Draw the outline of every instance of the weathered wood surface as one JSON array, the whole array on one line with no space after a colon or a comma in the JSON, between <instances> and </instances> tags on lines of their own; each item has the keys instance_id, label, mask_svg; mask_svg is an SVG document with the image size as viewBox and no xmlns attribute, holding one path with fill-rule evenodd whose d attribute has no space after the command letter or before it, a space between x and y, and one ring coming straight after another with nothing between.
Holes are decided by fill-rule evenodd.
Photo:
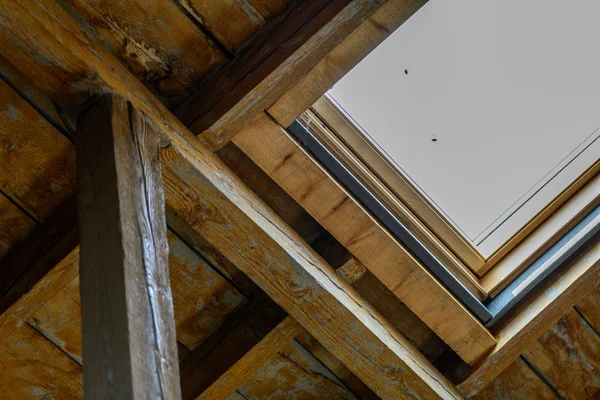
<instances>
[{"instance_id":1,"label":"weathered wood surface","mask_svg":"<svg viewBox=\"0 0 600 400\"><path fill-rule=\"evenodd\" d=\"M540 400L557 400L559 399L543 380L537 376L535 372L519 357L509 366L492 382L473 399L479 400L497 400L501 399L512 400L529 400L533 399Z\"/></svg>"},{"instance_id":2,"label":"weathered wood surface","mask_svg":"<svg viewBox=\"0 0 600 400\"><path fill-rule=\"evenodd\" d=\"M25 324L14 330L10 336L2 342L2 349L0 353L0 386L2 390L2 397L6 399L32 400L61 398L68 399L83 399L83 392L81 384L82 376L82 369L78 364L29 325Z\"/></svg>"},{"instance_id":3,"label":"weathered wood surface","mask_svg":"<svg viewBox=\"0 0 600 400\"><path fill-rule=\"evenodd\" d=\"M74 194L75 184L75 149L72 143L64 136L4 81L0 79L0 152L0 190L36 220L44 223L60 205Z\"/></svg>"},{"instance_id":4,"label":"weathered wood surface","mask_svg":"<svg viewBox=\"0 0 600 400\"><path fill-rule=\"evenodd\" d=\"M405 304L468 363L474 363L495 345L495 340L481 323L470 313L354 199L324 170L275 122L264 113L235 138L234 143L239 147L258 165L296 200Z\"/></svg>"},{"instance_id":5,"label":"weathered wood surface","mask_svg":"<svg viewBox=\"0 0 600 400\"><path fill-rule=\"evenodd\" d=\"M232 62L210 81L208 86L204 86L178 109L178 114L194 133L201 135L212 149L216 149L224 145L258 114L271 105L291 86L310 70L338 44L383 4L383 0L335 0L330 2L314 1L300 3L279 26L280 32L270 34L265 42L259 40L245 51L248 57L240 57ZM273 43L273 37L278 40Z\"/></svg>"},{"instance_id":6,"label":"weathered wood surface","mask_svg":"<svg viewBox=\"0 0 600 400\"><path fill-rule=\"evenodd\" d=\"M106 96L79 120L77 135L77 156L78 208L81 247L80 268L83 350L86 366L84 373L84 389L86 397L102 399L113 397L132 398L155 398L180 399L179 371L172 297L169 279L167 232L159 158L158 135L139 112L123 99L113 96Z\"/></svg>"},{"instance_id":7,"label":"weathered wood surface","mask_svg":"<svg viewBox=\"0 0 600 400\"><path fill-rule=\"evenodd\" d=\"M319 363L317 359L309 353L295 341L289 343L261 368L257 372L252 378L234 392L233 396L237 393L241 394L243 398L262 399L319 399L349 399L356 400L357 398L343 383L328 370ZM227 397L228 400L236 397Z\"/></svg>"},{"instance_id":8,"label":"weathered wood surface","mask_svg":"<svg viewBox=\"0 0 600 400\"><path fill-rule=\"evenodd\" d=\"M579 302L577 303L575 307L588 322L593 326L596 331L600 332L600 287L597 287L592 291Z\"/></svg>"},{"instance_id":9,"label":"weathered wood surface","mask_svg":"<svg viewBox=\"0 0 600 400\"><path fill-rule=\"evenodd\" d=\"M472 397L490 383L506 368L532 343L553 325L588 293L595 288L600 278L600 241L597 234L588 244L578 251L561 269L544 280L525 300L520 302L507 318L499 326L494 328L498 343L491 352L474 367L468 377L459 386L467 397Z\"/></svg>"},{"instance_id":10,"label":"weathered wood surface","mask_svg":"<svg viewBox=\"0 0 600 400\"><path fill-rule=\"evenodd\" d=\"M270 360L276 354L282 349L287 346L292 339L301 332L302 326L291 317L287 317L284 321L279 324L272 330L257 344L247 353L213 383L210 387L201 394L197 399L216 399L225 398L232 392L241 386L254 376L258 369Z\"/></svg>"},{"instance_id":11,"label":"weathered wood surface","mask_svg":"<svg viewBox=\"0 0 600 400\"><path fill-rule=\"evenodd\" d=\"M221 0L217 2L210 0L180 0L181 5L200 23L213 34L215 38L233 54L238 53L256 33L274 18L283 12L288 5L295 1L285 0Z\"/></svg>"},{"instance_id":12,"label":"weathered wood surface","mask_svg":"<svg viewBox=\"0 0 600 400\"><path fill-rule=\"evenodd\" d=\"M524 351L523 356L534 368L542 374L564 399L574 400L579 399L594 399L600 397L600 337L575 310L571 310L568 314L561 318L552 328L547 331L536 341Z\"/></svg>"},{"instance_id":13,"label":"weathered wood surface","mask_svg":"<svg viewBox=\"0 0 600 400\"><path fill-rule=\"evenodd\" d=\"M285 92L268 110L269 114L273 116L282 126L287 127L292 124L297 117L311 106L329 89L358 63L364 58L420 8L428 0L389 0L384 4L335 47L306 74Z\"/></svg>"},{"instance_id":14,"label":"weathered wood surface","mask_svg":"<svg viewBox=\"0 0 600 400\"><path fill-rule=\"evenodd\" d=\"M236 389L241 386L251 377L280 350L288 344L293 338L301 333L302 329L302 325L295 321L292 317L288 316L267 334L264 338L245 354L232 366L204 391L198 398L203 399L224 398ZM356 259L351 259L336 271L337 274L350 284L359 279L367 271Z\"/></svg>"},{"instance_id":15,"label":"weathered wood surface","mask_svg":"<svg viewBox=\"0 0 600 400\"><path fill-rule=\"evenodd\" d=\"M454 389L407 340L399 336L381 317L377 312L357 297L356 293L336 276L327 265L312 252L297 234L286 225L217 160L203 150L194 157L189 153L179 154L172 145L162 151L163 176L168 202L188 224L234 263L341 360L383 397L403 397L410 391L416 391L430 397L455 397ZM381 373L382 364L390 367L385 374Z\"/></svg>"}]
</instances>

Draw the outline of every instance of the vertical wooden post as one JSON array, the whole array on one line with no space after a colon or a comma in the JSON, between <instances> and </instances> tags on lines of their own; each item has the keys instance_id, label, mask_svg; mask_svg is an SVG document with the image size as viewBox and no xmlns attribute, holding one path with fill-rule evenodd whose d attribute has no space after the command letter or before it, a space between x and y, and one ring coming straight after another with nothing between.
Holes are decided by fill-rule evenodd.
<instances>
[{"instance_id":1,"label":"vertical wooden post","mask_svg":"<svg viewBox=\"0 0 600 400\"><path fill-rule=\"evenodd\" d=\"M179 370L172 300L168 271L168 250L157 132L148 124L143 115L124 99L113 95L105 97L82 117L78 125L77 144L78 203L81 244L80 278L83 331L84 392L86 399L180 399Z\"/></svg>"}]
</instances>

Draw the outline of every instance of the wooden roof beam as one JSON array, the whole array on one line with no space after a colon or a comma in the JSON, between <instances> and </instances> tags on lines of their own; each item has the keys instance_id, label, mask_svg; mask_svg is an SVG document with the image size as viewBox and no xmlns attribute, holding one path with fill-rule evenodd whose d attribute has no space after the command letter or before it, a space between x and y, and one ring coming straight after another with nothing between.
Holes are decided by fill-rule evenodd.
<instances>
[{"instance_id":1,"label":"wooden roof beam","mask_svg":"<svg viewBox=\"0 0 600 400\"><path fill-rule=\"evenodd\" d=\"M275 27L253 43L209 80L193 95L179 107L176 113L194 134L201 135L211 149L215 150L223 146L259 113L268 108L293 85L306 74L343 40L384 4L387 0L313 0L301 2ZM423 1L403 1L403 7L408 10L407 14L414 12Z\"/></svg>"}]
</instances>

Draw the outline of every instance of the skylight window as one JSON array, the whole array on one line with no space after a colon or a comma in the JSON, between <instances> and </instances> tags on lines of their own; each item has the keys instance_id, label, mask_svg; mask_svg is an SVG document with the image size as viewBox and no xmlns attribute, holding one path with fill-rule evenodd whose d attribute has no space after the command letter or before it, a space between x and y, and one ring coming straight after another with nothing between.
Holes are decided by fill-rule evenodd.
<instances>
[{"instance_id":1,"label":"skylight window","mask_svg":"<svg viewBox=\"0 0 600 400\"><path fill-rule=\"evenodd\" d=\"M565 2L534 0L525 2L480 0L433 0L426 5L329 91L330 102L359 130L363 140L380 154L452 228L478 252L484 260L492 256L583 174L598 163L600 152L600 54L598 50L600 3L593 1L578 1L574 12L565 12ZM424 208L405 198L417 215ZM358 147L356 152L368 160Z\"/></svg>"}]
</instances>

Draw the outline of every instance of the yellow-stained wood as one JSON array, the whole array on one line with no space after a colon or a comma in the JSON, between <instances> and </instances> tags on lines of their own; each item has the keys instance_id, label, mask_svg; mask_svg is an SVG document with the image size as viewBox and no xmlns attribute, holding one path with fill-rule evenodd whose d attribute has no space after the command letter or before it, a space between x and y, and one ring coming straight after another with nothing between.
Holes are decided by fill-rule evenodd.
<instances>
[{"instance_id":1,"label":"yellow-stained wood","mask_svg":"<svg viewBox=\"0 0 600 400\"><path fill-rule=\"evenodd\" d=\"M509 283L511 278L515 276L541 255L582 219L595 207L600 203L600 173L590 179L570 200L557 210L534 231L483 276L481 282L485 290L494 296Z\"/></svg>"},{"instance_id":2,"label":"yellow-stained wood","mask_svg":"<svg viewBox=\"0 0 600 400\"><path fill-rule=\"evenodd\" d=\"M305 243L252 193L227 173L226 168L207 156L183 159L172 146L162 151L163 176L168 202L187 223L250 277L289 313L383 398L396 398L406 396L408 389L432 398L456 396L454 389L407 340L397 334L379 314L357 296ZM382 373L382 365L387 365L387 373Z\"/></svg>"},{"instance_id":3,"label":"yellow-stained wood","mask_svg":"<svg viewBox=\"0 0 600 400\"><path fill-rule=\"evenodd\" d=\"M363 382L354 374L339 360L334 356L320 343L312 336L307 331L303 330L301 334L294 339L318 360L338 378L346 386L356 395L361 399L366 400L379 400L380 398Z\"/></svg>"},{"instance_id":4,"label":"yellow-stained wood","mask_svg":"<svg viewBox=\"0 0 600 400\"><path fill-rule=\"evenodd\" d=\"M579 302L577 303L575 307L588 322L593 326L596 331L600 332L600 287L597 287L592 291Z\"/></svg>"},{"instance_id":5,"label":"yellow-stained wood","mask_svg":"<svg viewBox=\"0 0 600 400\"><path fill-rule=\"evenodd\" d=\"M10 306L5 312L0 315L0 344L16 329L21 326L45 304L64 288L71 283L78 273L79 253L78 247L72 251L47 274L34 285L32 289L20 298L18 302Z\"/></svg>"},{"instance_id":6,"label":"yellow-stained wood","mask_svg":"<svg viewBox=\"0 0 600 400\"><path fill-rule=\"evenodd\" d=\"M500 399L521 400L529 400L533 399L540 400L558 400L558 398L554 393L531 369L522 358L519 357L508 367L492 382L473 399L479 400L496 400Z\"/></svg>"},{"instance_id":7,"label":"yellow-stained wood","mask_svg":"<svg viewBox=\"0 0 600 400\"><path fill-rule=\"evenodd\" d=\"M140 113L122 98L108 95L104 97L79 119L77 134L77 159L78 211L80 231L80 283L82 318L82 345L85 362L84 387L86 398L103 399L114 397L125 398L154 398L177 399L181 397L178 359L172 297L169 278L167 233L159 155L159 135Z\"/></svg>"},{"instance_id":8,"label":"yellow-stained wood","mask_svg":"<svg viewBox=\"0 0 600 400\"><path fill-rule=\"evenodd\" d=\"M0 192L0 260L2 260L9 250L29 235L37 225L35 221L33 220Z\"/></svg>"},{"instance_id":9,"label":"yellow-stained wood","mask_svg":"<svg viewBox=\"0 0 600 400\"><path fill-rule=\"evenodd\" d=\"M506 368L532 343L553 325L588 293L595 288L600 278L600 243L599 236L597 235L591 239L589 244L580 249L566 264L563 268L547 278L514 309L511 313L499 326L494 328L498 342L492 351L473 368L469 376L459 386L467 397L472 397L490 383Z\"/></svg>"},{"instance_id":10,"label":"yellow-stained wood","mask_svg":"<svg viewBox=\"0 0 600 400\"><path fill-rule=\"evenodd\" d=\"M468 363L474 363L495 345L495 340L483 325L450 293L354 199L324 170L275 122L264 113L233 140L245 153L296 200L389 289Z\"/></svg>"},{"instance_id":11,"label":"yellow-stained wood","mask_svg":"<svg viewBox=\"0 0 600 400\"><path fill-rule=\"evenodd\" d=\"M45 222L60 205L74 194L75 182L75 149L71 142L65 137L4 81L0 79L0 190L40 222Z\"/></svg>"},{"instance_id":12,"label":"yellow-stained wood","mask_svg":"<svg viewBox=\"0 0 600 400\"><path fill-rule=\"evenodd\" d=\"M563 398L571 400L582 399L594 399L600 397L600 341L600 337L574 309L562 317L552 328L547 331L536 341L524 351L523 357L552 384Z\"/></svg>"},{"instance_id":13,"label":"yellow-stained wood","mask_svg":"<svg viewBox=\"0 0 600 400\"><path fill-rule=\"evenodd\" d=\"M200 399L219 399L224 398L247 381L268 361L285 346L296 336L301 332L302 326L290 317L288 317L278 325L265 337L245 355L229 369L214 383L197 398Z\"/></svg>"},{"instance_id":14,"label":"yellow-stained wood","mask_svg":"<svg viewBox=\"0 0 600 400\"><path fill-rule=\"evenodd\" d=\"M299 115L310 107L330 88L390 35L422 6L427 0L388 0L383 6L356 28L353 32L334 48L303 77L286 91L267 111L283 126L288 128Z\"/></svg>"},{"instance_id":15,"label":"yellow-stained wood","mask_svg":"<svg viewBox=\"0 0 600 400\"><path fill-rule=\"evenodd\" d=\"M193 349L215 331L231 313L235 312L246 300L242 295L173 234L169 232L169 273L173 296L175 322L178 341L182 343L179 347L180 359L189 353L188 349ZM35 312L28 322L71 357L80 363L82 359L81 342L81 313L79 289L79 277L77 276L71 283Z\"/></svg>"},{"instance_id":16,"label":"yellow-stained wood","mask_svg":"<svg viewBox=\"0 0 600 400\"><path fill-rule=\"evenodd\" d=\"M292 341L276 354L248 381L234 392L233 396L240 394L246 398L282 400L293 399L338 399L359 400L356 396L344 386L342 382L328 370L320 364L318 360L295 341ZM229 399L233 397L225 397Z\"/></svg>"},{"instance_id":17,"label":"yellow-stained wood","mask_svg":"<svg viewBox=\"0 0 600 400\"><path fill-rule=\"evenodd\" d=\"M280 14L290 2L289 0L222 0L217 2L210 0L179 0L181 4L197 21L201 23L232 53L237 53L246 42L272 19Z\"/></svg>"},{"instance_id":18,"label":"yellow-stained wood","mask_svg":"<svg viewBox=\"0 0 600 400\"><path fill-rule=\"evenodd\" d=\"M0 351L0 386L2 390L2 397L6 399L32 400L47 399L83 399L81 366L31 327L25 323L16 329L2 343L2 347Z\"/></svg>"},{"instance_id":19,"label":"yellow-stained wood","mask_svg":"<svg viewBox=\"0 0 600 400\"><path fill-rule=\"evenodd\" d=\"M212 79L208 86L203 86L178 110L178 114L194 133L201 135L212 149L218 149L231 140L243 127L254 119L256 115L271 105L291 86L311 69L337 45L383 4L383 0L337 0L328 2L314 1L300 3L279 26L281 32L273 33L266 42L258 41L253 48L248 49L249 58L241 57L222 70L220 75ZM276 43L272 43L272 37L280 38Z\"/></svg>"},{"instance_id":20,"label":"yellow-stained wood","mask_svg":"<svg viewBox=\"0 0 600 400\"><path fill-rule=\"evenodd\" d=\"M173 296L173 301L177 334L177 339L186 346L189 350L193 350L223 324L226 318L240 308L246 300L242 294L171 232L168 236L170 253L169 258L169 274Z\"/></svg>"},{"instance_id":21,"label":"yellow-stained wood","mask_svg":"<svg viewBox=\"0 0 600 400\"><path fill-rule=\"evenodd\" d=\"M197 399L207 399L224 398L230 393L242 385L250 378L268 361L302 331L302 325L295 321L292 317L288 316L272 330L257 344L221 376L207 389ZM351 259L335 272L346 281L350 283L361 278L366 270L356 259Z\"/></svg>"}]
</instances>

